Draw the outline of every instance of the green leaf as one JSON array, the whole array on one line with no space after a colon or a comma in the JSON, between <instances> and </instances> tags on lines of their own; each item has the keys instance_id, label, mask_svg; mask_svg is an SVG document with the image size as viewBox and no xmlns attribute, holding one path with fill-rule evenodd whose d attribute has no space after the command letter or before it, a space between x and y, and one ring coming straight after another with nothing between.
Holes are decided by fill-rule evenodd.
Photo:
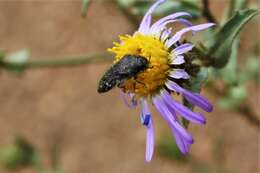
<instances>
[{"instance_id":1,"label":"green leaf","mask_svg":"<svg viewBox=\"0 0 260 173\"><path fill-rule=\"evenodd\" d=\"M234 15L236 11L241 10L246 7L246 0L231 0L230 3L229 13L229 17L233 16Z\"/></svg>"},{"instance_id":2,"label":"green leaf","mask_svg":"<svg viewBox=\"0 0 260 173\"><path fill-rule=\"evenodd\" d=\"M232 47L233 42L234 40L241 30L244 25L253 17L259 13L259 10L247 9L239 11L227 22L213 38L212 44L211 44L209 48L208 57L211 57L211 65L217 68L221 68L225 66L228 62L230 58Z\"/></svg>"},{"instance_id":3,"label":"green leaf","mask_svg":"<svg viewBox=\"0 0 260 173\"><path fill-rule=\"evenodd\" d=\"M237 59L239 44L239 38L236 38L232 46L232 49L230 59L227 65L222 69L216 69L217 73L220 73L221 78L225 81L226 84L231 85L236 85L238 81L237 68Z\"/></svg>"},{"instance_id":4,"label":"green leaf","mask_svg":"<svg viewBox=\"0 0 260 173\"><path fill-rule=\"evenodd\" d=\"M87 12L90 2L90 0L82 0L81 14L82 17L86 17Z\"/></svg>"}]
</instances>

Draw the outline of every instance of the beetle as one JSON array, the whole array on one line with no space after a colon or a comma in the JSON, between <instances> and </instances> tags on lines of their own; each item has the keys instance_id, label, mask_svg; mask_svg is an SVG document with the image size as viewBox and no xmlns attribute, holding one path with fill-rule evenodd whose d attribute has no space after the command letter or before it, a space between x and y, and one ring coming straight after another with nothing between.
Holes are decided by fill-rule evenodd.
<instances>
[{"instance_id":1,"label":"beetle","mask_svg":"<svg viewBox=\"0 0 260 173\"><path fill-rule=\"evenodd\" d=\"M147 69L149 65L149 61L144 57L137 55L126 55L123 57L111 67L107 70L99 82L98 89L98 93L103 93L108 91L115 87L115 86L120 87L123 85L126 80L132 78L136 78L139 73Z\"/></svg>"}]
</instances>

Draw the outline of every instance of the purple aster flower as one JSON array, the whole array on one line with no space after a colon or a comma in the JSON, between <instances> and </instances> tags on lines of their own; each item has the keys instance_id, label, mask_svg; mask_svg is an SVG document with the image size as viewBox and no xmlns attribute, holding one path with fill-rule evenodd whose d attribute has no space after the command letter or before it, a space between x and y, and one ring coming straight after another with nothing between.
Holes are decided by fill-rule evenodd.
<instances>
[{"instance_id":1,"label":"purple aster flower","mask_svg":"<svg viewBox=\"0 0 260 173\"><path fill-rule=\"evenodd\" d=\"M153 155L155 140L154 127L152 117L148 104L149 100L168 124L176 141L177 146L183 154L187 154L193 141L193 136L180 124L179 116L193 123L200 124L205 124L207 119L200 113L194 112L173 98L172 94L176 93L181 95L193 105L198 107L205 111L212 112L212 105L203 97L199 93L194 93L182 87L180 80L185 81L189 80L190 76L189 72L185 70L183 65L186 63L185 54L193 49L194 46L190 43L181 44L180 40L186 32L191 32L194 34L199 31L204 30L215 25L212 23L208 23L196 25L192 25L189 21L179 17L190 17L190 13L182 12L174 13L160 19L152 24L152 14L159 5L166 1L164 0L157 0L150 8L143 18L138 30L132 36L128 35L120 37L120 43L116 43L109 51L115 53L115 64L127 55L131 55L140 56L148 60L149 65L146 69L139 72L133 77L125 77L125 80L118 82L120 78L113 77L118 87L122 90L121 94L125 103L131 108L135 108L140 102L141 108L141 122L146 128L146 162L151 161ZM170 23L178 23L182 24L186 27L172 34L172 29L166 26ZM105 83L110 87L109 84Z\"/></svg>"}]
</instances>

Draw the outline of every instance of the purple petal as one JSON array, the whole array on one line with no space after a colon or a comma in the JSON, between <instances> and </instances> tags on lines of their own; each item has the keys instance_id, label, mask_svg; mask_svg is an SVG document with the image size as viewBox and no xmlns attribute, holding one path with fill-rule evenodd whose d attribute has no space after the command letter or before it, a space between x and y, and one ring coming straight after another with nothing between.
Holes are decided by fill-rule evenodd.
<instances>
[{"instance_id":1,"label":"purple petal","mask_svg":"<svg viewBox=\"0 0 260 173\"><path fill-rule=\"evenodd\" d=\"M148 32L151 24L151 18L152 18L151 16L152 14L158 6L164 2L166 0L159 0L157 1L152 5L143 18L140 25L138 30L139 32L144 34Z\"/></svg>"},{"instance_id":2,"label":"purple petal","mask_svg":"<svg viewBox=\"0 0 260 173\"><path fill-rule=\"evenodd\" d=\"M165 106L166 105L168 110L172 113L172 117L173 116L175 120L173 121L173 125L176 130L191 144L193 143L193 139L192 135L187 132L186 129L183 128L180 124L177 118L175 111L172 107L173 106L168 105L171 103L165 101L166 100L162 100L165 102Z\"/></svg>"},{"instance_id":3,"label":"purple petal","mask_svg":"<svg viewBox=\"0 0 260 173\"><path fill-rule=\"evenodd\" d=\"M168 38L169 38L170 35L172 31L172 28L168 28L170 29L164 29L166 30L162 32L160 40L164 41Z\"/></svg>"},{"instance_id":4,"label":"purple petal","mask_svg":"<svg viewBox=\"0 0 260 173\"><path fill-rule=\"evenodd\" d=\"M127 94L121 91L120 92L121 98L122 98L126 106L127 106L132 109L135 109L137 105L137 101L135 95L136 94L130 93Z\"/></svg>"},{"instance_id":5,"label":"purple petal","mask_svg":"<svg viewBox=\"0 0 260 173\"><path fill-rule=\"evenodd\" d=\"M205 118L202 114L194 112L189 109L178 102L176 101L175 100L173 105L178 113L180 114L186 119L194 123L203 124L207 123Z\"/></svg>"},{"instance_id":6,"label":"purple petal","mask_svg":"<svg viewBox=\"0 0 260 173\"><path fill-rule=\"evenodd\" d=\"M186 129L183 128L180 124L178 120L174 109L172 109L172 108L169 104L169 103L164 101L167 106L167 108L172 114L175 120L173 122L173 126L185 139L185 140L189 141L187 142L191 144L193 143L193 139L192 135L187 132Z\"/></svg>"},{"instance_id":7,"label":"purple petal","mask_svg":"<svg viewBox=\"0 0 260 173\"><path fill-rule=\"evenodd\" d=\"M190 144L194 143L194 142L193 138L191 134L187 132L187 130L180 125L179 122L175 121L175 125L174 126L175 128L184 139Z\"/></svg>"},{"instance_id":8,"label":"purple petal","mask_svg":"<svg viewBox=\"0 0 260 173\"><path fill-rule=\"evenodd\" d=\"M187 72L183 69L174 69L174 71L170 72L169 76L176 79L189 79L189 76Z\"/></svg>"},{"instance_id":9,"label":"purple petal","mask_svg":"<svg viewBox=\"0 0 260 173\"><path fill-rule=\"evenodd\" d=\"M166 25L170 23L174 23L177 22L186 26L187 28L187 26L189 27L194 25L189 21L185 19L174 19L176 20L170 19L172 20L168 20L161 24L155 27L154 24L150 30L149 29L149 34L155 34L159 32L160 33L162 29L166 28ZM195 34L195 32L192 33Z\"/></svg>"},{"instance_id":10,"label":"purple petal","mask_svg":"<svg viewBox=\"0 0 260 173\"><path fill-rule=\"evenodd\" d=\"M176 55L180 55L189 51L193 49L194 45L188 43L184 43L186 44L181 44L183 45L179 46L173 50L174 54Z\"/></svg>"},{"instance_id":11,"label":"purple petal","mask_svg":"<svg viewBox=\"0 0 260 173\"><path fill-rule=\"evenodd\" d=\"M157 110L167 122L171 128L174 136L176 138L176 142L182 153L186 154L188 152L190 144L194 143L193 142L193 139L191 135L183 128L181 126L178 121L173 114L173 117L170 111L169 112L168 106L164 103L163 102L159 96L157 96L152 98L155 107L156 107Z\"/></svg>"},{"instance_id":12,"label":"purple petal","mask_svg":"<svg viewBox=\"0 0 260 173\"><path fill-rule=\"evenodd\" d=\"M162 93L162 99L163 97L164 101L168 103L167 105L171 106L174 110L180 114L186 119L194 123L203 124L205 124L206 120L205 117L198 113L192 112L192 111L181 104L173 99L172 98L169 93L165 92Z\"/></svg>"},{"instance_id":13,"label":"purple petal","mask_svg":"<svg viewBox=\"0 0 260 173\"><path fill-rule=\"evenodd\" d=\"M179 19L179 22L187 26L188 27L194 26L193 25L189 20L183 19ZM192 33L194 36L196 32L194 31L192 31Z\"/></svg>"},{"instance_id":14,"label":"purple petal","mask_svg":"<svg viewBox=\"0 0 260 173\"><path fill-rule=\"evenodd\" d=\"M150 118L149 124L148 124L146 132L146 161L149 162L151 161L153 155L154 149L155 138L155 134L153 124L152 118Z\"/></svg>"},{"instance_id":15,"label":"purple petal","mask_svg":"<svg viewBox=\"0 0 260 173\"><path fill-rule=\"evenodd\" d=\"M151 115L148 104L147 100L142 98L141 100L142 112L143 115Z\"/></svg>"},{"instance_id":16,"label":"purple petal","mask_svg":"<svg viewBox=\"0 0 260 173\"><path fill-rule=\"evenodd\" d=\"M167 122L170 126L173 126L174 116L173 117L171 113L167 108L167 107L163 102L159 96L154 97L152 99L153 103L157 110L160 114Z\"/></svg>"},{"instance_id":17,"label":"purple petal","mask_svg":"<svg viewBox=\"0 0 260 173\"><path fill-rule=\"evenodd\" d=\"M163 28L161 27L167 25L164 23L166 23L170 20L176 19L177 17L184 16L191 16L189 13L185 12L179 12L172 14L162 18L156 22L151 26L151 30L155 31L159 29L157 28Z\"/></svg>"},{"instance_id":18,"label":"purple petal","mask_svg":"<svg viewBox=\"0 0 260 173\"><path fill-rule=\"evenodd\" d=\"M159 32L164 28L165 28L167 24L172 23L178 22L187 26L191 26L192 25L188 20L184 19L177 19L173 20L170 20L166 21L160 25L159 25L156 27L150 29L149 34L154 34Z\"/></svg>"},{"instance_id":19,"label":"purple petal","mask_svg":"<svg viewBox=\"0 0 260 173\"><path fill-rule=\"evenodd\" d=\"M151 118L151 115L145 115L141 114L140 118L141 120L141 124L145 126L148 126L149 123Z\"/></svg>"},{"instance_id":20,"label":"purple petal","mask_svg":"<svg viewBox=\"0 0 260 173\"><path fill-rule=\"evenodd\" d=\"M186 33L186 32L193 31L197 32L198 31L206 29L215 25L214 23L205 23L207 24L202 24L189 27L182 29L175 34L167 43L168 44L167 46L169 47L181 39L182 35Z\"/></svg>"},{"instance_id":21,"label":"purple petal","mask_svg":"<svg viewBox=\"0 0 260 173\"><path fill-rule=\"evenodd\" d=\"M165 102L162 97L162 100L164 103L166 107L165 109L169 109L168 110L173 117L174 122L175 120L178 121L177 115L175 110L170 106L169 107L168 102ZM174 123L173 122L173 124L174 124Z\"/></svg>"},{"instance_id":22,"label":"purple petal","mask_svg":"<svg viewBox=\"0 0 260 173\"><path fill-rule=\"evenodd\" d=\"M178 19L180 23L184 24L185 25L191 27L189 26L193 26L193 25L189 20L183 19Z\"/></svg>"},{"instance_id":23,"label":"purple petal","mask_svg":"<svg viewBox=\"0 0 260 173\"><path fill-rule=\"evenodd\" d=\"M184 89L182 88L174 82L169 80L166 82L166 87L172 91L179 93L182 93Z\"/></svg>"},{"instance_id":24,"label":"purple petal","mask_svg":"<svg viewBox=\"0 0 260 173\"><path fill-rule=\"evenodd\" d=\"M175 138L176 143L178 147L183 154L187 154L189 151L189 149L190 145L185 142L185 141L175 128L171 127L172 132Z\"/></svg>"},{"instance_id":25,"label":"purple petal","mask_svg":"<svg viewBox=\"0 0 260 173\"><path fill-rule=\"evenodd\" d=\"M151 115L147 101L145 99L141 99L141 105L142 109L141 118L141 123L144 125L148 126L149 123L151 118Z\"/></svg>"},{"instance_id":26,"label":"purple petal","mask_svg":"<svg viewBox=\"0 0 260 173\"><path fill-rule=\"evenodd\" d=\"M154 143L155 139L153 123L151 115L147 101L148 100L142 99L141 100L142 111L141 118L142 124L146 126L146 155L145 153L146 161L149 162L150 162L152 158L154 150Z\"/></svg>"},{"instance_id":27,"label":"purple petal","mask_svg":"<svg viewBox=\"0 0 260 173\"><path fill-rule=\"evenodd\" d=\"M176 54L175 56L173 52L172 57L172 59L171 64L175 65L179 65L184 63L185 61L184 56L180 55L176 56Z\"/></svg>"},{"instance_id":28,"label":"purple petal","mask_svg":"<svg viewBox=\"0 0 260 173\"><path fill-rule=\"evenodd\" d=\"M213 110L213 106L211 104L207 99L200 95L201 94L191 92L183 88L182 88L176 84L177 83L171 81L167 81L166 84L167 88L168 88L173 91L180 93L182 93L185 98L192 104L197 106L208 112L211 112Z\"/></svg>"},{"instance_id":29,"label":"purple petal","mask_svg":"<svg viewBox=\"0 0 260 173\"><path fill-rule=\"evenodd\" d=\"M190 103L199 107L205 111L210 112L212 112L213 108L213 107L209 101L205 98L203 97L199 94L190 92L186 90L184 90L183 94L184 96Z\"/></svg>"}]
</instances>

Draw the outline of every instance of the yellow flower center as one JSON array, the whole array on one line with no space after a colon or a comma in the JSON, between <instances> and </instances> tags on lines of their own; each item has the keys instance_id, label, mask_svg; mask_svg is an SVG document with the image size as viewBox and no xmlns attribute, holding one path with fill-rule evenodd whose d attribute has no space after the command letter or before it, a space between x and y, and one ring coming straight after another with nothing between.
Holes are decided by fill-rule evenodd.
<instances>
[{"instance_id":1,"label":"yellow flower center","mask_svg":"<svg viewBox=\"0 0 260 173\"><path fill-rule=\"evenodd\" d=\"M135 79L133 78L126 80L121 88L126 92L130 92L134 93L139 97L146 97L158 91L165 84L170 69L169 62L169 56L170 54L164 44L158 39L151 36L143 35L139 33L136 33L132 36L128 35L120 36L121 43L114 42L114 47L107 50L114 53L115 53L115 58L114 63L118 62L120 59L126 55L139 55L146 58L149 62L149 67L145 70L139 73L138 74Z\"/></svg>"}]
</instances>

